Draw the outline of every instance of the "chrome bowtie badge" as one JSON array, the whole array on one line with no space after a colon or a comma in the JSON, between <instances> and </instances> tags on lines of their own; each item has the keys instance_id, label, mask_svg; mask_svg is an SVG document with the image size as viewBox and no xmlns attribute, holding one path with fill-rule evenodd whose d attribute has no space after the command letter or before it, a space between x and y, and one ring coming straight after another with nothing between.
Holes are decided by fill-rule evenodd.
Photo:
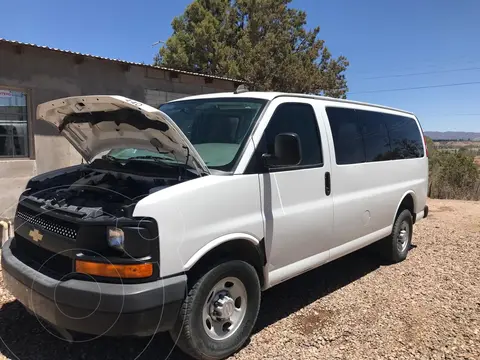
<instances>
[{"instance_id":1,"label":"chrome bowtie badge","mask_svg":"<svg viewBox=\"0 0 480 360\"><path fill-rule=\"evenodd\" d=\"M43 238L43 234L40 233L39 230L35 229L29 232L29 236L31 237L33 241L37 242L42 240Z\"/></svg>"}]
</instances>

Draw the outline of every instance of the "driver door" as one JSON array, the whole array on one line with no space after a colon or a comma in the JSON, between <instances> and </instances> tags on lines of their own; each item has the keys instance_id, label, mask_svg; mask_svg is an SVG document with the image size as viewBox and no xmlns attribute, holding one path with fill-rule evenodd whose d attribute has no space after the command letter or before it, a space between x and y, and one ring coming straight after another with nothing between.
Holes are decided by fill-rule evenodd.
<instances>
[{"instance_id":1,"label":"driver door","mask_svg":"<svg viewBox=\"0 0 480 360\"><path fill-rule=\"evenodd\" d=\"M283 97L275 100L269 107L253 138L256 145L255 154L246 171L258 172L265 228L265 243L269 269L269 285L272 286L326 262L329 257L333 228L333 201L330 195L330 158L323 122L319 121L322 105L308 99ZM280 167L266 169L261 158L264 153L273 154L275 137L281 133L295 133L299 137L302 157L299 165ZM267 114L271 114L270 120Z\"/></svg>"}]
</instances>

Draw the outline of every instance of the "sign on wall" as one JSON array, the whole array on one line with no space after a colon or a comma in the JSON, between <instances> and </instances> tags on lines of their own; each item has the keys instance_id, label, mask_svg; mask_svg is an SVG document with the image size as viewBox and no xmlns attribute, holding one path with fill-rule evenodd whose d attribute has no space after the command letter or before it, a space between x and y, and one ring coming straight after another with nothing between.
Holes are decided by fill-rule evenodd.
<instances>
[{"instance_id":1,"label":"sign on wall","mask_svg":"<svg viewBox=\"0 0 480 360\"><path fill-rule=\"evenodd\" d=\"M7 97L9 98L13 96L13 93L11 91L7 90L0 89L0 97Z\"/></svg>"}]
</instances>

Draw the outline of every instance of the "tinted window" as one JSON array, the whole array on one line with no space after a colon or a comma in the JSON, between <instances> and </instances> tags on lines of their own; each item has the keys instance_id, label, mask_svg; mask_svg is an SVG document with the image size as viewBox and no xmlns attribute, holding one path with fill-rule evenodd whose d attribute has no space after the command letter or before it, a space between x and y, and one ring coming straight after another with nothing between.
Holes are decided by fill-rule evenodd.
<instances>
[{"instance_id":1,"label":"tinted window","mask_svg":"<svg viewBox=\"0 0 480 360\"><path fill-rule=\"evenodd\" d=\"M302 154L302 160L299 166L318 165L322 165L323 161L321 148L321 144L317 121L313 108L309 104L293 103L285 103L278 106L269 122L262 138L259 144L255 155L248 166L247 173L258 172L262 172L261 155L264 153L274 154L274 144L276 135L287 132L296 133L300 139Z\"/></svg>"},{"instance_id":2,"label":"tinted window","mask_svg":"<svg viewBox=\"0 0 480 360\"><path fill-rule=\"evenodd\" d=\"M362 127L358 121L355 110L351 109L331 107L326 108L334 143L336 162L338 164L352 164L365 162L366 158L363 137L363 131Z\"/></svg>"},{"instance_id":3,"label":"tinted window","mask_svg":"<svg viewBox=\"0 0 480 360\"><path fill-rule=\"evenodd\" d=\"M389 136L384 120L385 114L378 112L356 110L358 120L362 127L363 141L364 140L366 161L369 162L391 160L392 158Z\"/></svg>"},{"instance_id":4,"label":"tinted window","mask_svg":"<svg viewBox=\"0 0 480 360\"><path fill-rule=\"evenodd\" d=\"M312 165L322 163L322 154L317 122L313 109L309 104L291 103L286 103L278 106L268 125L264 135L266 139L267 152L273 154L274 152L274 141L277 134L289 132L296 133L300 139L302 151L302 161L300 165Z\"/></svg>"},{"instance_id":5,"label":"tinted window","mask_svg":"<svg viewBox=\"0 0 480 360\"><path fill-rule=\"evenodd\" d=\"M415 120L409 117L387 114L379 112L331 107L326 108L333 137L337 164L352 164L359 163L422 157L424 153L422 136Z\"/></svg>"},{"instance_id":6,"label":"tinted window","mask_svg":"<svg viewBox=\"0 0 480 360\"><path fill-rule=\"evenodd\" d=\"M402 159L422 157L424 153L422 136L419 130L419 127L414 119L402 116L385 114L385 122L389 135L391 144L393 159Z\"/></svg>"}]
</instances>

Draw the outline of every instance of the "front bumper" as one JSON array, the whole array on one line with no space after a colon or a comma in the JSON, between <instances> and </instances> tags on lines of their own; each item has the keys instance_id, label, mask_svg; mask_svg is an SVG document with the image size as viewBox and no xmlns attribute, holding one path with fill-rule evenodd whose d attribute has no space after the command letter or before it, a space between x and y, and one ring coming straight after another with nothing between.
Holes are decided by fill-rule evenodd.
<instances>
[{"instance_id":1,"label":"front bumper","mask_svg":"<svg viewBox=\"0 0 480 360\"><path fill-rule=\"evenodd\" d=\"M181 275L148 283L136 284L116 284L77 280L58 281L35 270L23 263L12 254L10 247L12 240L8 240L2 246L2 259L3 277L6 288L25 306L37 316L58 327L75 331L96 335L127 336L127 335L146 336L171 329L176 319L177 315L186 293L186 275Z\"/></svg>"}]
</instances>

